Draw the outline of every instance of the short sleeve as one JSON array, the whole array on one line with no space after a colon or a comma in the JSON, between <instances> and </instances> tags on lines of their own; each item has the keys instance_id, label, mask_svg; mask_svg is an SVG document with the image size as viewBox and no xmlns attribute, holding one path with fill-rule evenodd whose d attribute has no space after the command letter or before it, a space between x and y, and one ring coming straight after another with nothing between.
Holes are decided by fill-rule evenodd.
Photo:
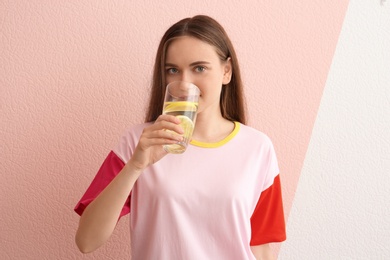
<instances>
[{"instance_id":1,"label":"short sleeve","mask_svg":"<svg viewBox=\"0 0 390 260\"><path fill-rule=\"evenodd\" d=\"M251 228L252 234L250 244L252 246L264 244L274 242L283 242L286 238L285 223L284 216L280 178L278 174L274 179L272 185L262 192L260 196L259 200L253 213L251 219Z\"/></svg>"},{"instance_id":2,"label":"short sleeve","mask_svg":"<svg viewBox=\"0 0 390 260\"><path fill-rule=\"evenodd\" d=\"M123 168L125 164L112 150L108 155L85 193L75 207L74 211L81 216L85 209L104 189L114 178ZM128 198L121 212L120 217L124 216L130 212L130 203Z\"/></svg>"}]
</instances>

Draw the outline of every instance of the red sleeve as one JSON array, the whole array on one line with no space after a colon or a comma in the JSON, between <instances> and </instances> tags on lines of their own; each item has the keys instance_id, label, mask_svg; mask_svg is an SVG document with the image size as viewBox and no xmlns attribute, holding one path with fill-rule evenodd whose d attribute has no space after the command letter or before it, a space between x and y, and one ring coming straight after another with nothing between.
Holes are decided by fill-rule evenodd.
<instances>
[{"instance_id":1,"label":"red sleeve","mask_svg":"<svg viewBox=\"0 0 390 260\"><path fill-rule=\"evenodd\" d=\"M250 243L251 246L259 245L274 242L281 242L286 239L286 235L284 215L281 189L280 178L278 174L274 179L274 181L272 185L261 193L260 198L252 215L251 219L251 223L252 235Z\"/></svg>"},{"instance_id":2,"label":"red sleeve","mask_svg":"<svg viewBox=\"0 0 390 260\"><path fill-rule=\"evenodd\" d=\"M112 150L103 163L92 182L81 199L77 204L74 209L77 214L81 215L87 206L95 199L123 168L125 164ZM129 198L128 198L121 212L120 217L124 216L130 212L130 202Z\"/></svg>"}]
</instances>

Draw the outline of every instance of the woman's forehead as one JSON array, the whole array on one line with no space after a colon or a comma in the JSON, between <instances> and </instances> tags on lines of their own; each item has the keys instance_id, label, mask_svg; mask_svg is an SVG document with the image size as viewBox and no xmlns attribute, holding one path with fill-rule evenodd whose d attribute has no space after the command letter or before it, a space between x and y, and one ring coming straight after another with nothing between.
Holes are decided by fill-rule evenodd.
<instances>
[{"instance_id":1,"label":"woman's forehead","mask_svg":"<svg viewBox=\"0 0 390 260\"><path fill-rule=\"evenodd\" d=\"M214 60L219 60L215 47L201 40L194 37L188 36L180 36L182 37L175 38L169 45L167 49L166 56L166 62L170 63L174 63L180 61L186 60L190 62L194 62L196 60L209 60L210 62Z\"/></svg>"}]
</instances>

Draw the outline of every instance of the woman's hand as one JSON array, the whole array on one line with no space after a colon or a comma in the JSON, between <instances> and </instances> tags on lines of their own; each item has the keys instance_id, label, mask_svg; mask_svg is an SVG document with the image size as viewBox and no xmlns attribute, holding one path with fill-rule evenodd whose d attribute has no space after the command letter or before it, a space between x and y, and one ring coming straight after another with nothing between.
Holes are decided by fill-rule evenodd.
<instances>
[{"instance_id":1,"label":"woman's hand","mask_svg":"<svg viewBox=\"0 0 390 260\"><path fill-rule=\"evenodd\" d=\"M158 161L168 153L163 149L163 145L170 144L174 144L178 142L182 141L183 137L181 136L184 132L180 125L180 121L177 117L170 115L160 115L153 125L148 126L144 129L134 153L132 157L128 163L133 164L133 166L140 170L142 170ZM170 130L172 131L165 131Z\"/></svg>"}]
</instances>

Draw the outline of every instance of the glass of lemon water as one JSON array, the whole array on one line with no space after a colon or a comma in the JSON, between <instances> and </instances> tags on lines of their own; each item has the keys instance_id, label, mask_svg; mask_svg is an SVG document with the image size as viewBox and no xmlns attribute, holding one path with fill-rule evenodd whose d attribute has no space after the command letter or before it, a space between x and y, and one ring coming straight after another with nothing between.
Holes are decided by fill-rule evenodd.
<instances>
[{"instance_id":1,"label":"glass of lemon water","mask_svg":"<svg viewBox=\"0 0 390 260\"><path fill-rule=\"evenodd\" d=\"M164 145L163 147L167 152L175 154L179 154L183 153L186 149L191 139L195 124L198 107L198 101L200 92L199 88L195 85L191 83L182 81L175 81L168 84L166 88L164 103L163 108L163 114L173 115L180 119L181 123L180 124L184 131L183 137L182 141L175 144Z\"/></svg>"}]
</instances>

